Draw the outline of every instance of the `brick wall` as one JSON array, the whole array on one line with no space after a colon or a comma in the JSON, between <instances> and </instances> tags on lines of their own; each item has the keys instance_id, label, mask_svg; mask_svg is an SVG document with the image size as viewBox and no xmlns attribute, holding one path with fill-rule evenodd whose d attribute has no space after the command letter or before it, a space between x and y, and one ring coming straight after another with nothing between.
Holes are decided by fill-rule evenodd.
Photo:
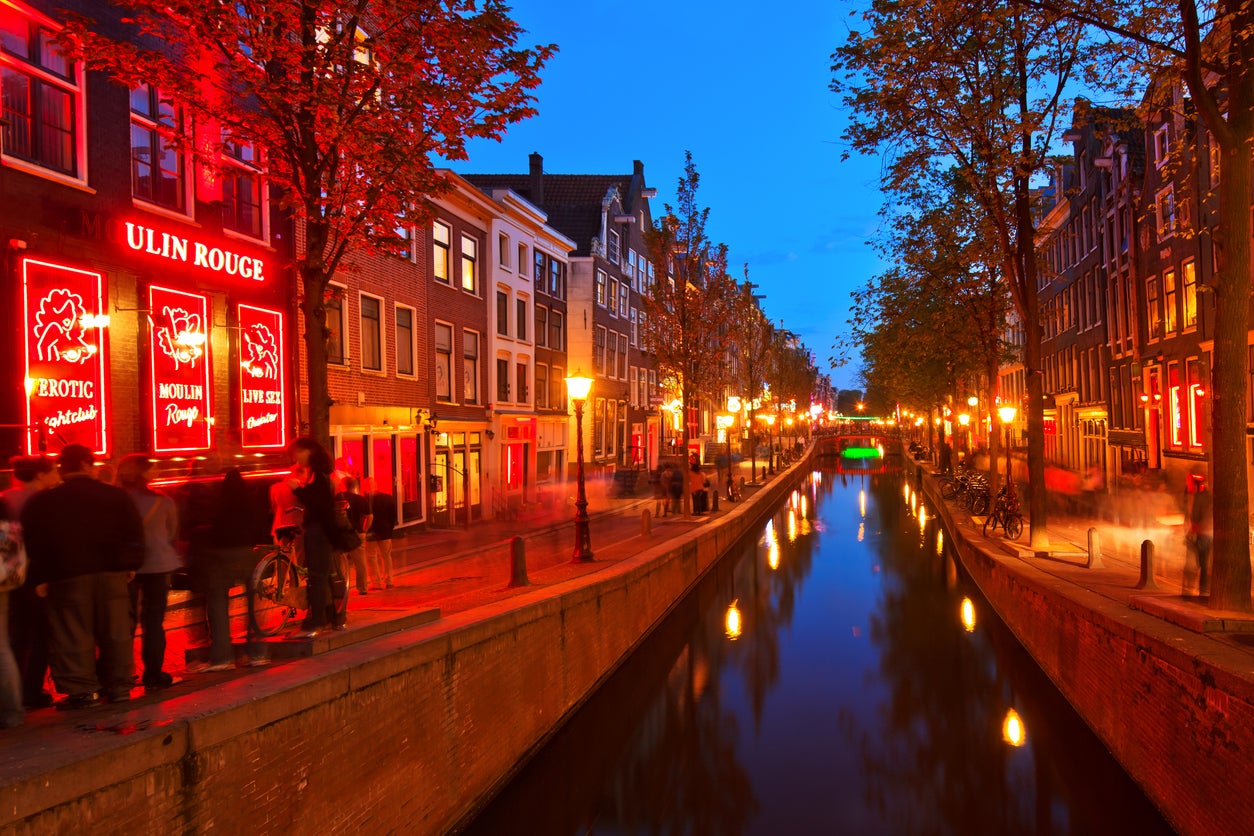
<instances>
[{"instance_id":1,"label":"brick wall","mask_svg":"<svg viewBox=\"0 0 1254 836\"><path fill-rule=\"evenodd\" d=\"M211 694L190 694L128 713L119 728L97 729L83 755L82 730L63 730L78 745L52 739L45 758L24 758L25 775L0 770L0 830L21 834L67 832L90 820L94 834L164 834L174 832L446 832L473 814L525 756L573 711L685 593L795 486L784 477L713 524L597 573L416 629L223 684Z\"/></svg>"}]
</instances>

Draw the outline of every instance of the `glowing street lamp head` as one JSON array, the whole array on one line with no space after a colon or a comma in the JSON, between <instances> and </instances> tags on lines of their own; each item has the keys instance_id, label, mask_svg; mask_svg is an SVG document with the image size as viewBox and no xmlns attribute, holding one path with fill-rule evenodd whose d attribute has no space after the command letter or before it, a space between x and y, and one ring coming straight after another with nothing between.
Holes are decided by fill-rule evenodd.
<instances>
[{"instance_id":1,"label":"glowing street lamp head","mask_svg":"<svg viewBox=\"0 0 1254 836\"><path fill-rule=\"evenodd\" d=\"M978 397L973 395L968 398L967 402L969 406L973 408L978 405L979 401Z\"/></svg>"},{"instance_id":2,"label":"glowing street lamp head","mask_svg":"<svg viewBox=\"0 0 1254 836\"><path fill-rule=\"evenodd\" d=\"M565 378L568 392L571 399L577 401L585 401L589 394L593 382L592 378L584 376L580 371L576 371L575 373Z\"/></svg>"},{"instance_id":3,"label":"glowing street lamp head","mask_svg":"<svg viewBox=\"0 0 1254 836\"><path fill-rule=\"evenodd\" d=\"M742 402L740 397L732 395L728 397L727 404L727 408L729 412L740 412L742 408Z\"/></svg>"},{"instance_id":4,"label":"glowing street lamp head","mask_svg":"<svg viewBox=\"0 0 1254 836\"><path fill-rule=\"evenodd\" d=\"M1006 405L998 408L998 413L1002 424L1008 424L1013 423L1017 414L1017 410L1014 406Z\"/></svg>"},{"instance_id":5,"label":"glowing street lamp head","mask_svg":"<svg viewBox=\"0 0 1254 836\"><path fill-rule=\"evenodd\" d=\"M965 427L969 424L970 420L970 415L966 413L961 413L958 417L958 421L961 426Z\"/></svg>"}]
</instances>

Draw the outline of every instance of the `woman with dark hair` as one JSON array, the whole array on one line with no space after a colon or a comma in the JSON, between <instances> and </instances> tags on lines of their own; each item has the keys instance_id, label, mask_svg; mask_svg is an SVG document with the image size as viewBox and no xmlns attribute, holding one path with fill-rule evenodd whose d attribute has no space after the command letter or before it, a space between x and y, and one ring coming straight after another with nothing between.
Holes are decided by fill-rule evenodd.
<instances>
[{"instance_id":1,"label":"woman with dark hair","mask_svg":"<svg viewBox=\"0 0 1254 836\"><path fill-rule=\"evenodd\" d=\"M302 637L310 638L327 627L331 608L330 579L333 553L338 530L330 476L334 469L332 458L319 442L309 437L299 437L291 443L289 450L296 465L288 484L304 509L303 531L305 566L308 572L308 616L303 626ZM341 630L343 625L331 624Z\"/></svg>"}]
</instances>

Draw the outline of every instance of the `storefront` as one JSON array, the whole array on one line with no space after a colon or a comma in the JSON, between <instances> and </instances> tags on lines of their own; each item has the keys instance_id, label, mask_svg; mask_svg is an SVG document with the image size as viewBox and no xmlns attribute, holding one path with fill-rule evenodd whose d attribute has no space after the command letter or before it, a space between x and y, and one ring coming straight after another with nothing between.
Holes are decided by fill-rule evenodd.
<instances>
[{"instance_id":1,"label":"storefront","mask_svg":"<svg viewBox=\"0 0 1254 836\"><path fill-rule=\"evenodd\" d=\"M426 434L420 425L408 423L409 410L400 410L396 421L383 417L376 423L332 426L336 463L359 480L372 479L378 491L390 494L396 498L398 525L408 525L423 522L426 518L423 499L424 441Z\"/></svg>"}]
</instances>

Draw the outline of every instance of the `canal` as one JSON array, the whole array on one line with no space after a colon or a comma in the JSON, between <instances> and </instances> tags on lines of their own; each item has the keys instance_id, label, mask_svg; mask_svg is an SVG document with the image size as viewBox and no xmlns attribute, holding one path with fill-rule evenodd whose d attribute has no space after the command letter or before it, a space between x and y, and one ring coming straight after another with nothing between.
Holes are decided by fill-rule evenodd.
<instances>
[{"instance_id":1,"label":"canal","mask_svg":"<svg viewBox=\"0 0 1254 836\"><path fill-rule=\"evenodd\" d=\"M723 834L1040 834L1171 833L1159 814L1040 671L957 566L936 518L897 474L840 473L830 470L812 473L763 527L717 567L471 824L468 833L584 834L659 833Z\"/></svg>"}]
</instances>

